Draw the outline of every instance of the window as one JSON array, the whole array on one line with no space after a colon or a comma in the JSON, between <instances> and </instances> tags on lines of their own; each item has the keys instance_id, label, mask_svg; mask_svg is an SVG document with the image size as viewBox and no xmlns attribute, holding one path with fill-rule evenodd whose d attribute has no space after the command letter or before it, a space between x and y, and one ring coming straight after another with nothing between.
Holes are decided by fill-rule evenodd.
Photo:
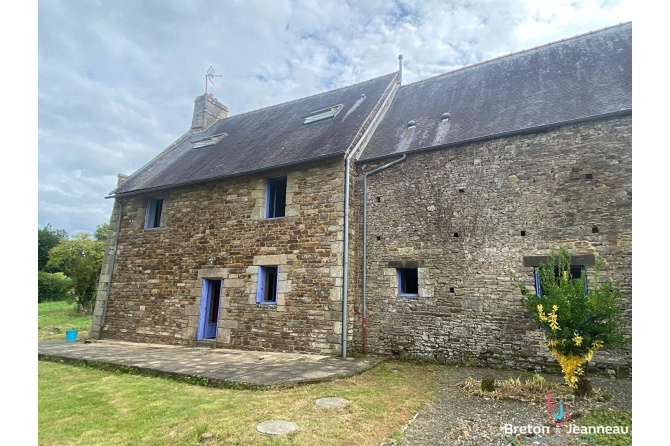
<instances>
[{"instance_id":1,"label":"window","mask_svg":"<svg viewBox=\"0 0 670 446\"><path fill-rule=\"evenodd\" d=\"M570 280L576 279L585 278L585 266L571 266L570 271ZM539 268L534 268L534 273L536 292L537 296L542 297L540 282L539 272ZM554 272L556 278L560 277L559 276L559 271L558 267L555 267ZM588 292L587 287L586 280L584 280L584 290L585 296Z\"/></svg>"},{"instance_id":2,"label":"window","mask_svg":"<svg viewBox=\"0 0 670 446\"><path fill-rule=\"evenodd\" d=\"M145 229L159 228L160 227L163 203L163 199L150 199L148 203L147 210L145 225Z\"/></svg>"},{"instance_id":3,"label":"window","mask_svg":"<svg viewBox=\"0 0 670 446\"><path fill-rule=\"evenodd\" d=\"M312 112L312 113L304 118L304 124L308 124L314 122L320 121L326 119L336 116L338 112L343 108L343 103L338 105L334 106Z\"/></svg>"},{"instance_id":4,"label":"window","mask_svg":"<svg viewBox=\"0 0 670 446\"><path fill-rule=\"evenodd\" d=\"M418 296L418 269L414 268L397 268L398 280L398 291L400 296Z\"/></svg>"},{"instance_id":5,"label":"window","mask_svg":"<svg viewBox=\"0 0 670 446\"><path fill-rule=\"evenodd\" d=\"M229 135L226 133L209 136L198 140L192 141L192 148L195 149L206 147L214 145L221 139Z\"/></svg>"},{"instance_id":6,"label":"window","mask_svg":"<svg viewBox=\"0 0 670 446\"><path fill-rule=\"evenodd\" d=\"M286 194L287 177L283 177L281 178L272 178L267 180L267 195L266 218L270 219L275 218L280 218L285 216Z\"/></svg>"},{"instance_id":7,"label":"window","mask_svg":"<svg viewBox=\"0 0 670 446\"><path fill-rule=\"evenodd\" d=\"M260 304L277 304L277 295L279 271L279 266L259 266L257 296L256 302Z\"/></svg>"}]
</instances>

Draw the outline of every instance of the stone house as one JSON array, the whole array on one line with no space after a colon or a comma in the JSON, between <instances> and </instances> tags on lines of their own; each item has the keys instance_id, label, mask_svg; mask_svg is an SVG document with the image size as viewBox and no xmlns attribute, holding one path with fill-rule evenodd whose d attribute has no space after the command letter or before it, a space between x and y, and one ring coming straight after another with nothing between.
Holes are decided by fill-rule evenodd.
<instances>
[{"instance_id":1,"label":"stone house","mask_svg":"<svg viewBox=\"0 0 670 446\"><path fill-rule=\"evenodd\" d=\"M252 112L227 117L227 108L209 95L196 98L192 129L130 177L122 177L111 195L115 200L92 328L95 337L177 344L210 343L222 347L341 354L354 350L449 361L541 369L554 364L539 342L537 330L525 314L508 274L511 269L533 286L535 268L553 245L570 245L578 273L587 275L596 258L603 260L605 274L621 282L627 297L625 318L631 330L632 258L632 25L628 23L481 63L403 86L402 70L377 79ZM633 361L630 348L599 354L595 359L602 368L624 373Z\"/></svg>"},{"instance_id":2,"label":"stone house","mask_svg":"<svg viewBox=\"0 0 670 446\"><path fill-rule=\"evenodd\" d=\"M122 178L113 193L115 203L110 225L111 235L102 269L92 328L94 335L132 341L190 345L195 341L239 348L339 353L346 320L342 320L345 278L345 191L348 186L346 165L360 149L372 123L397 86L397 74L393 73L370 81L228 118L227 109L212 96L196 97L192 128L145 166L127 178Z\"/></svg>"}]
</instances>

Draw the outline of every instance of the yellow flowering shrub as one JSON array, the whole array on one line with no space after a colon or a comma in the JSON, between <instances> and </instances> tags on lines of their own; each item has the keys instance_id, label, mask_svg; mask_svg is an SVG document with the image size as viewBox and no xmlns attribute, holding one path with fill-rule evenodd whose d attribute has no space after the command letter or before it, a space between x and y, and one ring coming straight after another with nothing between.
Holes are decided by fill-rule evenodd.
<instances>
[{"instance_id":1,"label":"yellow flowering shrub","mask_svg":"<svg viewBox=\"0 0 670 446\"><path fill-rule=\"evenodd\" d=\"M618 286L609 281L599 280L600 261L596 262L592 277L587 277L590 270L583 266L581 277L572 277L571 273L570 256L566 247L560 247L558 251L552 250L545 265L541 264L536 271L540 290L528 290L523 282L510 273L523 295L522 302L542 332L550 352L558 361L562 369L566 383L573 388L577 387L580 379L586 380L586 366L598 349L622 345L628 342L621 332L620 305L621 294ZM587 288L587 282L593 286Z\"/></svg>"},{"instance_id":2,"label":"yellow flowering shrub","mask_svg":"<svg viewBox=\"0 0 670 446\"><path fill-rule=\"evenodd\" d=\"M552 312L548 314L548 315L544 313L542 305L538 305L537 308L540 321L549 323L549 328L553 331L559 330L560 327L557 321L557 317L558 306L554 305L553 306Z\"/></svg>"},{"instance_id":3,"label":"yellow flowering shrub","mask_svg":"<svg viewBox=\"0 0 670 446\"><path fill-rule=\"evenodd\" d=\"M568 354L566 355L562 354L554 347L557 345L557 341L549 341L551 354L558 360L563 372L566 384L572 388L576 388L579 378L584 372L583 365L592 359L594 353L602 346L602 342L597 341L592 344L592 348L584 355L580 356Z\"/></svg>"}]
</instances>

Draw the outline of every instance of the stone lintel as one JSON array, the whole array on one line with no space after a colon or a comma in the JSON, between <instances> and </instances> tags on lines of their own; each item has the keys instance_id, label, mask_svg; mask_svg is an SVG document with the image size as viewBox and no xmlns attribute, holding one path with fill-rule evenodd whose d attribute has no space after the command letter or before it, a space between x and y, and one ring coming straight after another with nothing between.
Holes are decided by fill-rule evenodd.
<instances>
[{"instance_id":1,"label":"stone lintel","mask_svg":"<svg viewBox=\"0 0 670 446\"><path fill-rule=\"evenodd\" d=\"M424 260L398 260L394 261L388 261L388 267L393 268L417 268L422 267L426 264Z\"/></svg>"},{"instance_id":2,"label":"stone lintel","mask_svg":"<svg viewBox=\"0 0 670 446\"><path fill-rule=\"evenodd\" d=\"M217 279L221 278L224 279L228 277L229 273L229 268L209 268L205 269L198 269L198 278L210 278Z\"/></svg>"},{"instance_id":3,"label":"stone lintel","mask_svg":"<svg viewBox=\"0 0 670 446\"><path fill-rule=\"evenodd\" d=\"M280 265L285 265L287 262L287 257L284 253L279 255L267 255L255 256L253 260L253 265L261 266L265 265L269 266Z\"/></svg>"},{"instance_id":4,"label":"stone lintel","mask_svg":"<svg viewBox=\"0 0 670 446\"><path fill-rule=\"evenodd\" d=\"M584 254L582 255L572 255L570 261L572 265L576 265L591 266L595 265L595 255L591 254ZM549 259L549 256L523 256L523 267L535 267L540 266L541 263L547 263Z\"/></svg>"}]
</instances>

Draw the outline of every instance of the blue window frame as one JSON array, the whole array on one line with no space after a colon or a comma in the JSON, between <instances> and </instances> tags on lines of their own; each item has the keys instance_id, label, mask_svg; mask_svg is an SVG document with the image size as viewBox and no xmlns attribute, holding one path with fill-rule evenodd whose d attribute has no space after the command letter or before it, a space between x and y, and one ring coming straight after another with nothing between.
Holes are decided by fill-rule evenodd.
<instances>
[{"instance_id":1,"label":"blue window frame","mask_svg":"<svg viewBox=\"0 0 670 446\"><path fill-rule=\"evenodd\" d=\"M258 282L256 302L259 304L263 304L276 305L277 301L277 296L279 277L279 266L260 266L258 273Z\"/></svg>"},{"instance_id":2,"label":"blue window frame","mask_svg":"<svg viewBox=\"0 0 670 446\"><path fill-rule=\"evenodd\" d=\"M414 268L397 268L398 286L398 292L399 296L418 296L418 269Z\"/></svg>"},{"instance_id":3,"label":"blue window frame","mask_svg":"<svg viewBox=\"0 0 670 446\"><path fill-rule=\"evenodd\" d=\"M271 178L267 180L266 203L266 219L281 218L285 216L286 195L287 177L282 177L280 178Z\"/></svg>"},{"instance_id":4,"label":"blue window frame","mask_svg":"<svg viewBox=\"0 0 670 446\"><path fill-rule=\"evenodd\" d=\"M147 212L145 222L145 229L151 229L160 227L162 212L163 203L163 199L158 198L154 198L149 200L147 208Z\"/></svg>"},{"instance_id":5,"label":"blue window frame","mask_svg":"<svg viewBox=\"0 0 670 446\"><path fill-rule=\"evenodd\" d=\"M571 279L585 278L585 266L571 266L570 273ZM538 297L542 297L540 282L539 273L539 269L537 266L534 270L534 277L535 283L536 293ZM586 295L588 292L587 286L587 282L588 281L584 280L584 294ZM555 268L555 276L558 277L559 273L558 268Z\"/></svg>"}]
</instances>

